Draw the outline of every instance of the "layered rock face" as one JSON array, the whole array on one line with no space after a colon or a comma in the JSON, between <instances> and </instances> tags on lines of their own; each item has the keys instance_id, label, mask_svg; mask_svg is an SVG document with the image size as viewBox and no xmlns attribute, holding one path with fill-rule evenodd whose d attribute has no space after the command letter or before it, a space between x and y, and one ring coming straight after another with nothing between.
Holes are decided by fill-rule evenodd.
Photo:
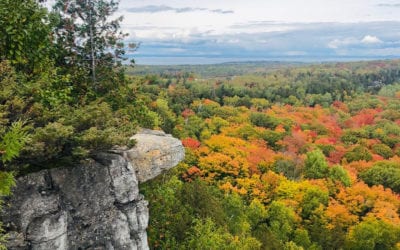
<instances>
[{"instance_id":1,"label":"layered rock face","mask_svg":"<svg viewBox=\"0 0 400 250\"><path fill-rule=\"evenodd\" d=\"M147 203L139 192L138 184L139 180L144 181L156 176L163 170L174 166L184 158L184 151L180 141L163 133L145 130L136 135L137 147L126 152L98 154L93 160L88 160L84 165L71 168L61 168L41 171L19 178L12 197L6 201L9 205L4 208L2 220L9 235L8 249L100 249L148 249L146 229L149 220Z\"/></svg>"}]
</instances>

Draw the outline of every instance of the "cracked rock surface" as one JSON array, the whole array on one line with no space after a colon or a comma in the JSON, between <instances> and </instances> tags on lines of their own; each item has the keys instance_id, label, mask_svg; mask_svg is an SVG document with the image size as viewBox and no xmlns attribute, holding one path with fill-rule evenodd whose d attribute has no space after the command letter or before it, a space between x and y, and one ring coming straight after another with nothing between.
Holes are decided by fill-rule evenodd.
<instances>
[{"instance_id":1,"label":"cracked rock surface","mask_svg":"<svg viewBox=\"0 0 400 250\"><path fill-rule=\"evenodd\" d=\"M80 166L45 170L18 178L13 192L13 196L7 199L1 219L9 235L8 249L14 250L33 249L53 250L58 249L97 249L123 250L128 249L148 249L146 230L149 218L147 202L139 192L137 173L137 167L143 164L151 169L167 169L176 165L184 156L183 148L179 141L164 134L162 137L168 138L167 141L174 141L169 150L165 143L159 150L163 152L162 154L147 154L147 160L140 156L140 161L130 158L126 160L126 154L106 153L99 154L93 159ZM153 144L153 140L147 140L143 134L140 138L136 138L138 145ZM144 134L159 133L144 131ZM153 146L146 146L152 149L157 148ZM158 166L153 168L151 164L155 164ZM157 170L157 175L162 171Z\"/></svg>"}]
</instances>

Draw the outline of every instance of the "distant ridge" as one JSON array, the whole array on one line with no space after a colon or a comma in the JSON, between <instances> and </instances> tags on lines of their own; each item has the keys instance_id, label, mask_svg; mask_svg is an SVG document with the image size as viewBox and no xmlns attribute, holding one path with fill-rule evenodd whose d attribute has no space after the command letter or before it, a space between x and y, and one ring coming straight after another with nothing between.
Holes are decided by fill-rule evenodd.
<instances>
[{"instance_id":1,"label":"distant ridge","mask_svg":"<svg viewBox=\"0 0 400 250\"><path fill-rule=\"evenodd\" d=\"M197 75L203 78L222 77L229 77L250 74L261 74L280 69L305 66L310 65L334 65L338 63L349 64L363 64L367 63L375 64L373 63L396 61L400 60L400 59L370 60L338 61L323 61L313 62L291 61L281 61L277 60L271 61L267 60L261 61L237 61L225 62L210 64L200 64L196 65L194 64L172 65L136 65L133 69L128 67L127 72L128 74L149 75L153 75L168 74L173 75L178 74L189 73Z\"/></svg>"}]
</instances>

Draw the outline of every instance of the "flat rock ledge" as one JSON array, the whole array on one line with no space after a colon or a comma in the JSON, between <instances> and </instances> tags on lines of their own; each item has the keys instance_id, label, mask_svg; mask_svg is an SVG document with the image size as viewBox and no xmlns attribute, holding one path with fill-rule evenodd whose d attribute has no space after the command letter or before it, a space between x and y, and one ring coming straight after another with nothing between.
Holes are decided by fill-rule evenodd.
<instances>
[{"instance_id":1,"label":"flat rock ledge","mask_svg":"<svg viewBox=\"0 0 400 250\"><path fill-rule=\"evenodd\" d=\"M149 249L146 232L149 216L147 202L139 192L138 182L153 178L163 171L174 166L184 158L184 151L180 141L161 132L145 130L134 136L137 141L135 148L121 154L111 153L102 153L80 166L45 170L18 178L12 197L6 199L3 213L0 217L9 236L8 249L13 250L57 250L101 249L114 250L136 249L143 250Z\"/></svg>"}]
</instances>

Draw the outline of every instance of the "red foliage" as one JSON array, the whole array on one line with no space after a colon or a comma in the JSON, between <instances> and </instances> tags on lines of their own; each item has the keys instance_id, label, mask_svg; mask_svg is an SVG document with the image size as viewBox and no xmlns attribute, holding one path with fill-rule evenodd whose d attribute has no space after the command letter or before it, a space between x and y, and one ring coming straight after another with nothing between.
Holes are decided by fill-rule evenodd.
<instances>
[{"instance_id":1,"label":"red foliage","mask_svg":"<svg viewBox=\"0 0 400 250\"><path fill-rule=\"evenodd\" d=\"M191 138L184 138L186 139L182 139L182 142L183 146L191 149L196 149L200 147L201 143L195 139Z\"/></svg>"},{"instance_id":2,"label":"red foliage","mask_svg":"<svg viewBox=\"0 0 400 250\"><path fill-rule=\"evenodd\" d=\"M339 164L341 161L343 157L346 152L346 149L342 146L336 146L334 151L330 152L329 157L327 159L330 163L335 164Z\"/></svg>"},{"instance_id":3,"label":"red foliage","mask_svg":"<svg viewBox=\"0 0 400 250\"><path fill-rule=\"evenodd\" d=\"M352 128L359 128L366 125L372 125L374 122L375 115L381 111L374 109L365 109L367 110L362 110L360 113L354 116L345 122L346 126Z\"/></svg>"},{"instance_id":4,"label":"red foliage","mask_svg":"<svg viewBox=\"0 0 400 250\"><path fill-rule=\"evenodd\" d=\"M337 138L331 137L322 137L324 138L320 138L315 141L315 144L328 145L336 145L337 141Z\"/></svg>"},{"instance_id":5,"label":"red foliage","mask_svg":"<svg viewBox=\"0 0 400 250\"><path fill-rule=\"evenodd\" d=\"M377 154L372 154L372 161L381 161L385 159L381 156Z\"/></svg>"},{"instance_id":6,"label":"red foliage","mask_svg":"<svg viewBox=\"0 0 400 250\"><path fill-rule=\"evenodd\" d=\"M284 137L284 139L279 143L283 146L285 146L287 151L293 153L297 153L306 145L310 138L309 137L305 132L300 129L296 127L294 127L291 135Z\"/></svg>"},{"instance_id":7,"label":"red foliage","mask_svg":"<svg viewBox=\"0 0 400 250\"><path fill-rule=\"evenodd\" d=\"M186 119L187 118L190 116L194 115L196 113L192 110L187 108L183 111L182 111L181 115Z\"/></svg>"}]
</instances>

